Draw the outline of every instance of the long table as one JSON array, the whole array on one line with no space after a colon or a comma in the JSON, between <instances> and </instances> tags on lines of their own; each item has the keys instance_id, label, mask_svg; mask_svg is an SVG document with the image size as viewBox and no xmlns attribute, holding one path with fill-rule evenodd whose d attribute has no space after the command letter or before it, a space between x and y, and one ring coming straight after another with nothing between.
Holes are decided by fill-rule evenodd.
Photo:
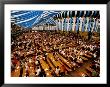
<instances>
[{"instance_id":1,"label":"long table","mask_svg":"<svg viewBox=\"0 0 110 87\"><path fill-rule=\"evenodd\" d=\"M20 73L20 62L18 61L16 65L15 70L11 73L13 73L12 76L13 77L19 77Z\"/></svg>"},{"instance_id":2,"label":"long table","mask_svg":"<svg viewBox=\"0 0 110 87\"><path fill-rule=\"evenodd\" d=\"M70 62L67 62L69 61L64 58L59 54L58 55L62 61L66 63L71 69L72 67L72 66Z\"/></svg>"},{"instance_id":3,"label":"long table","mask_svg":"<svg viewBox=\"0 0 110 87\"><path fill-rule=\"evenodd\" d=\"M56 61L54 57L51 53L48 53L48 56L56 67L58 66L61 67L62 65L58 62L60 61Z\"/></svg>"},{"instance_id":4,"label":"long table","mask_svg":"<svg viewBox=\"0 0 110 87\"><path fill-rule=\"evenodd\" d=\"M47 77L52 77L51 72L50 70L49 72L49 67L47 63L42 59L44 58L40 58L40 63L45 72Z\"/></svg>"}]
</instances>

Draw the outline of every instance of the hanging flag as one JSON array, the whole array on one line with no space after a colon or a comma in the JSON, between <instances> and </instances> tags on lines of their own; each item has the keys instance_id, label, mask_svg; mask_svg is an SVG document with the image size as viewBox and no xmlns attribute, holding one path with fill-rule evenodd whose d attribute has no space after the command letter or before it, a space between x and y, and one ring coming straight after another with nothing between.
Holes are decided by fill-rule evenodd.
<instances>
[{"instance_id":1,"label":"hanging flag","mask_svg":"<svg viewBox=\"0 0 110 87\"><path fill-rule=\"evenodd\" d=\"M71 17L70 19L70 32L72 29L72 21L73 21Z\"/></svg>"},{"instance_id":2,"label":"hanging flag","mask_svg":"<svg viewBox=\"0 0 110 87\"><path fill-rule=\"evenodd\" d=\"M69 17L69 10L67 13L67 17Z\"/></svg>"},{"instance_id":3,"label":"hanging flag","mask_svg":"<svg viewBox=\"0 0 110 87\"><path fill-rule=\"evenodd\" d=\"M77 15L77 11L75 11L75 17Z\"/></svg>"},{"instance_id":4,"label":"hanging flag","mask_svg":"<svg viewBox=\"0 0 110 87\"><path fill-rule=\"evenodd\" d=\"M94 23L95 21L94 27L95 33L97 31L96 28L96 18L95 20Z\"/></svg>"},{"instance_id":5,"label":"hanging flag","mask_svg":"<svg viewBox=\"0 0 110 87\"><path fill-rule=\"evenodd\" d=\"M84 17L86 15L86 11L84 11Z\"/></svg>"},{"instance_id":6,"label":"hanging flag","mask_svg":"<svg viewBox=\"0 0 110 87\"><path fill-rule=\"evenodd\" d=\"M70 11L70 21L69 19L70 23L70 27L69 28L71 32L72 29L72 20L73 22L72 17L72 11Z\"/></svg>"},{"instance_id":7,"label":"hanging flag","mask_svg":"<svg viewBox=\"0 0 110 87\"><path fill-rule=\"evenodd\" d=\"M83 18L82 30L84 33L85 22L85 18Z\"/></svg>"},{"instance_id":8,"label":"hanging flag","mask_svg":"<svg viewBox=\"0 0 110 87\"><path fill-rule=\"evenodd\" d=\"M77 18L76 29L76 31L78 31L79 25L79 18Z\"/></svg>"},{"instance_id":9,"label":"hanging flag","mask_svg":"<svg viewBox=\"0 0 110 87\"><path fill-rule=\"evenodd\" d=\"M88 33L90 30L91 19L89 19L88 26Z\"/></svg>"},{"instance_id":10,"label":"hanging flag","mask_svg":"<svg viewBox=\"0 0 110 87\"><path fill-rule=\"evenodd\" d=\"M67 21L65 17L65 31L67 31Z\"/></svg>"},{"instance_id":11,"label":"hanging flag","mask_svg":"<svg viewBox=\"0 0 110 87\"><path fill-rule=\"evenodd\" d=\"M81 17L82 11L80 11L79 17Z\"/></svg>"}]
</instances>

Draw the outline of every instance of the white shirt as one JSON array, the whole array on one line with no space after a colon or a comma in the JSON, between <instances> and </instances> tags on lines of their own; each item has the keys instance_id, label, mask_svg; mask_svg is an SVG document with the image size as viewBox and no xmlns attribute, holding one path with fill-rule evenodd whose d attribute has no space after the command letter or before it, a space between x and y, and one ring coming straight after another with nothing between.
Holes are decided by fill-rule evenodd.
<instances>
[{"instance_id":1,"label":"white shirt","mask_svg":"<svg viewBox=\"0 0 110 87\"><path fill-rule=\"evenodd\" d=\"M92 50L90 51L93 51L93 47L89 48Z\"/></svg>"},{"instance_id":2,"label":"white shirt","mask_svg":"<svg viewBox=\"0 0 110 87\"><path fill-rule=\"evenodd\" d=\"M75 58L71 56L74 61Z\"/></svg>"},{"instance_id":3,"label":"white shirt","mask_svg":"<svg viewBox=\"0 0 110 87\"><path fill-rule=\"evenodd\" d=\"M81 57L80 59L79 57L79 61L82 61Z\"/></svg>"},{"instance_id":4,"label":"white shirt","mask_svg":"<svg viewBox=\"0 0 110 87\"><path fill-rule=\"evenodd\" d=\"M98 63L100 63L99 59L97 62Z\"/></svg>"},{"instance_id":5,"label":"white shirt","mask_svg":"<svg viewBox=\"0 0 110 87\"><path fill-rule=\"evenodd\" d=\"M77 64L73 62L73 66L75 66Z\"/></svg>"},{"instance_id":6,"label":"white shirt","mask_svg":"<svg viewBox=\"0 0 110 87\"><path fill-rule=\"evenodd\" d=\"M28 66L26 66L26 70L28 70Z\"/></svg>"},{"instance_id":7,"label":"white shirt","mask_svg":"<svg viewBox=\"0 0 110 87\"><path fill-rule=\"evenodd\" d=\"M30 58L29 60L30 64L32 61Z\"/></svg>"},{"instance_id":8,"label":"white shirt","mask_svg":"<svg viewBox=\"0 0 110 87\"><path fill-rule=\"evenodd\" d=\"M37 56L34 58L37 59L39 57Z\"/></svg>"},{"instance_id":9,"label":"white shirt","mask_svg":"<svg viewBox=\"0 0 110 87\"><path fill-rule=\"evenodd\" d=\"M64 51L62 51L62 54L65 55Z\"/></svg>"},{"instance_id":10,"label":"white shirt","mask_svg":"<svg viewBox=\"0 0 110 87\"><path fill-rule=\"evenodd\" d=\"M83 55L83 52L80 52L80 55Z\"/></svg>"},{"instance_id":11,"label":"white shirt","mask_svg":"<svg viewBox=\"0 0 110 87\"><path fill-rule=\"evenodd\" d=\"M96 64L95 64L96 68L100 65Z\"/></svg>"},{"instance_id":12,"label":"white shirt","mask_svg":"<svg viewBox=\"0 0 110 87\"><path fill-rule=\"evenodd\" d=\"M14 44L14 42L11 43Z\"/></svg>"},{"instance_id":13,"label":"white shirt","mask_svg":"<svg viewBox=\"0 0 110 87\"><path fill-rule=\"evenodd\" d=\"M82 77L85 77L85 74L82 74Z\"/></svg>"},{"instance_id":14,"label":"white shirt","mask_svg":"<svg viewBox=\"0 0 110 87\"><path fill-rule=\"evenodd\" d=\"M41 71L41 69L38 69L36 70L37 74L35 75L39 75Z\"/></svg>"},{"instance_id":15,"label":"white shirt","mask_svg":"<svg viewBox=\"0 0 110 87\"><path fill-rule=\"evenodd\" d=\"M96 58L96 54L93 54L95 58Z\"/></svg>"},{"instance_id":16,"label":"white shirt","mask_svg":"<svg viewBox=\"0 0 110 87\"><path fill-rule=\"evenodd\" d=\"M19 66L16 68L19 69Z\"/></svg>"},{"instance_id":17,"label":"white shirt","mask_svg":"<svg viewBox=\"0 0 110 87\"><path fill-rule=\"evenodd\" d=\"M87 51L84 52L87 53Z\"/></svg>"},{"instance_id":18,"label":"white shirt","mask_svg":"<svg viewBox=\"0 0 110 87\"><path fill-rule=\"evenodd\" d=\"M48 53L45 54L48 55Z\"/></svg>"},{"instance_id":19,"label":"white shirt","mask_svg":"<svg viewBox=\"0 0 110 87\"><path fill-rule=\"evenodd\" d=\"M57 67L55 73L58 74L59 74L60 69L57 69Z\"/></svg>"},{"instance_id":20,"label":"white shirt","mask_svg":"<svg viewBox=\"0 0 110 87\"><path fill-rule=\"evenodd\" d=\"M76 50L75 48L74 52L78 51Z\"/></svg>"},{"instance_id":21,"label":"white shirt","mask_svg":"<svg viewBox=\"0 0 110 87\"><path fill-rule=\"evenodd\" d=\"M39 64L37 60L35 63L37 66Z\"/></svg>"}]
</instances>

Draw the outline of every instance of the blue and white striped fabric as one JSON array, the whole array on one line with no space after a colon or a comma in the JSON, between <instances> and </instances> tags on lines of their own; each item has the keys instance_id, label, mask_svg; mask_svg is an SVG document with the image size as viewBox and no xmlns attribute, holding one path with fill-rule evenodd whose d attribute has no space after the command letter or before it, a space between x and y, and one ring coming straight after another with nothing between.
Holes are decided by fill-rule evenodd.
<instances>
[{"instance_id":1,"label":"blue and white striped fabric","mask_svg":"<svg viewBox=\"0 0 110 87\"><path fill-rule=\"evenodd\" d=\"M25 28L34 28L32 27L46 24L51 25L49 24L56 25L58 29L62 29L63 28L66 32L67 30L70 31L74 25L73 24L73 18L72 18L74 14L72 16L72 11L69 12L69 11L55 11L49 10L51 11L46 11L36 10L38 11L34 10L12 10L11 13L11 22L15 22L14 23ZM89 17L90 15L97 16L98 11L97 13L97 11L92 11L92 15L90 12L91 11L85 11L84 14L81 10L79 14L76 10L75 12L75 16L77 16L76 20L76 24L75 27L76 31L78 30L80 25L79 26L80 19L79 19L82 15L85 16L85 17L84 21L85 20L82 24L82 31L86 30L83 28L85 27L87 23L87 19L86 17ZM57 19L58 18L62 18L61 17L62 13L64 13L63 19L64 18L63 24L60 22L59 24L58 19ZM87 26L88 28L87 32L88 31L90 31L91 23L90 21ZM95 25L93 25L95 31L96 31L96 27L97 27L96 21L95 20ZM64 17L66 17L69 16L70 16L69 24L68 25L68 20ZM56 18L56 19L58 20L56 20L53 18ZM57 14L61 14L61 15L59 15ZM58 17L57 18L55 17L57 16ZM66 13L66 12L67 12L67 16Z\"/></svg>"},{"instance_id":2,"label":"blue and white striped fabric","mask_svg":"<svg viewBox=\"0 0 110 87\"><path fill-rule=\"evenodd\" d=\"M88 33L90 31L91 23L91 19L89 19L88 28Z\"/></svg>"},{"instance_id":3,"label":"blue and white striped fabric","mask_svg":"<svg viewBox=\"0 0 110 87\"><path fill-rule=\"evenodd\" d=\"M64 20L64 29L66 32L67 28L66 17Z\"/></svg>"},{"instance_id":4,"label":"blue and white striped fabric","mask_svg":"<svg viewBox=\"0 0 110 87\"><path fill-rule=\"evenodd\" d=\"M84 30L85 26L85 19L86 21L85 17L84 20L82 24L82 32L84 32L85 28Z\"/></svg>"},{"instance_id":5,"label":"blue and white striped fabric","mask_svg":"<svg viewBox=\"0 0 110 87\"><path fill-rule=\"evenodd\" d=\"M76 28L76 32L78 30L79 26L79 18L77 18Z\"/></svg>"},{"instance_id":6,"label":"blue and white striped fabric","mask_svg":"<svg viewBox=\"0 0 110 87\"><path fill-rule=\"evenodd\" d=\"M96 29L96 22L95 20L94 31L98 31Z\"/></svg>"},{"instance_id":7,"label":"blue and white striped fabric","mask_svg":"<svg viewBox=\"0 0 110 87\"><path fill-rule=\"evenodd\" d=\"M36 25L39 25L45 23L49 24L47 23L52 24L56 24L55 20L52 18L53 16L61 12L62 11L43 11L29 10L23 10L17 11L13 10L12 12L11 10L11 16L12 20L11 18L12 22L14 18L16 20L14 21L15 23L16 24L26 28L30 28Z\"/></svg>"},{"instance_id":8,"label":"blue and white striped fabric","mask_svg":"<svg viewBox=\"0 0 110 87\"><path fill-rule=\"evenodd\" d=\"M69 28L71 32L72 29L72 24L73 20L71 16L70 21L70 27Z\"/></svg>"}]
</instances>

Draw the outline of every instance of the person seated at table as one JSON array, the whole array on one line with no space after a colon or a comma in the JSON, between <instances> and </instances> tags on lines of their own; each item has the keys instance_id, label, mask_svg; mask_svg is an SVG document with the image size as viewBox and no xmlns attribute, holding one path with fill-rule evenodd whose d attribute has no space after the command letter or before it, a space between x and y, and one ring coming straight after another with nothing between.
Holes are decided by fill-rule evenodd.
<instances>
[{"instance_id":1,"label":"person seated at table","mask_svg":"<svg viewBox=\"0 0 110 87\"><path fill-rule=\"evenodd\" d=\"M97 61L98 64L100 64L99 58Z\"/></svg>"},{"instance_id":2,"label":"person seated at table","mask_svg":"<svg viewBox=\"0 0 110 87\"><path fill-rule=\"evenodd\" d=\"M17 65L14 65L11 61L11 71L15 70L15 66Z\"/></svg>"},{"instance_id":3,"label":"person seated at table","mask_svg":"<svg viewBox=\"0 0 110 87\"><path fill-rule=\"evenodd\" d=\"M36 76L40 76L41 70L41 69L42 68L38 67L37 66L36 73L35 72Z\"/></svg>"},{"instance_id":4,"label":"person seated at table","mask_svg":"<svg viewBox=\"0 0 110 87\"><path fill-rule=\"evenodd\" d=\"M46 73L45 73L44 69L42 69L40 74L38 75L41 77L46 77Z\"/></svg>"},{"instance_id":5,"label":"person seated at table","mask_svg":"<svg viewBox=\"0 0 110 87\"><path fill-rule=\"evenodd\" d=\"M60 68L60 75L62 76L67 75L67 71L64 65L63 64Z\"/></svg>"},{"instance_id":6,"label":"person seated at table","mask_svg":"<svg viewBox=\"0 0 110 87\"><path fill-rule=\"evenodd\" d=\"M37 66L39 65L39 61L37 59L35 62L36 67Z\"/></svg>"},{"instance_id":7,"label":"person seated at table","mask_svg":"<svg viewBox=\"0 0 110 87\"><path fill-rule=\"evenodd\" d=\"M19 77L22 77L23 71L23 67L21 63L20 66L20 73Z\"/></svg>"},{"instance_id":8,"label":"person seated at table","mask_svg":"<svg viewBox=\"0 0 110 87\"><path fill-rule=\"evenodd\" d=\"M97 56L96 53L93 54L94 58L98 57Z\"/></svg>"},{"instance_id":9,"label":"person seated at table","mask_svg":"<svg viewBox=\"0 0 110 87\"><path fill-rule=\"evenodd\" d=\"M95 71L96 69L96 67L94 63L93 62L90 66L90 68L94 69Z\"/></svg>"},{"instance_id":10,"label":"person seated at table","mask_svg":"<svg viewBox=\"0 0 110 87\"><path fill-rule=\"evenodd\" d=\"M86 55L88 51L86 50L84 52Z\"/></svg>"},{"instance_id":11,"label":"person seated at table","mask_svg":"<svg viewBox=\"0 0 110 87\"><path fill-rule=\"evenodd\" d=\"M29 68L27 63L25 61L25 69L27 72Z\"/></svg>"},{"instance_id":12,"label":"person seated at table","mask_svg":"<svg viewBox=\"0 0 110 87\"><path fill-rule=\"evenodd\" d=\"M86 74L82 73L81 75L82 77L86 77Z\"/></svg>"},{"instance_id":13,"label":"person seated at table","mask_svg":"<svg viewBox=\"0 0 110 87\"><path fill-rule=\"evenodd\" d=\"M93 77L97 77L98 73L94 70L93 69L92 75Z\"/></svg>"},{"instance_id":14,"label":"person seated at table","mask_svg":"<svg viewBox=\"0 0 110 87\"><path fill-rule=\"evenodd\" d=\"M90 45L90 52L93 52L93 47L94 46Z\"/></svg>"},{"instance_id":15,"label":"person seated at table","mask_svg":"<svg viewBox=\"0 0 110 87\"><path fill-rule=\"evenodd\" d=\"M100 67L100 65L96 63L96 65L95 63L96 68Z\"/></svg>"},{"instance_id":16,"label":"person seated at table","mask_svg":"<svg viewBox=\"0 0 110 87\"><path fill-rule=\"evenodd\" d=\"M57 66L55 72L57 76L60 76L60 70L59 66Z\"/></svg>"},{"instance_id":17,"label":"person seated at table","mask_svg":"<svg viewBox=\"0 0 110 87\"><path fill-rule=\"evenodd\" d=\"M65 55L65 51L64 53L65 50L63 50L62 49L61 54Z\"/></svg>"},{"instance_id":18,"label":"person seated at table","mask_svg":"<svg viewBox=\"0 0 110 87\"><path fill-rule=\"evenodd\" d=\"M29 72L30 71L26 70L26 77L29 77Z\"/></svg>"},{"instance_id":19,"label":"person seated at table","mask_svg":"<svg viewBox=\"0 0 110 87\"><path fill-rule=\"evenodd\" d=\"M80 56L84 55L83 54L83 51L81 49L80 51Z\"/></svg>"}]
</instances>

